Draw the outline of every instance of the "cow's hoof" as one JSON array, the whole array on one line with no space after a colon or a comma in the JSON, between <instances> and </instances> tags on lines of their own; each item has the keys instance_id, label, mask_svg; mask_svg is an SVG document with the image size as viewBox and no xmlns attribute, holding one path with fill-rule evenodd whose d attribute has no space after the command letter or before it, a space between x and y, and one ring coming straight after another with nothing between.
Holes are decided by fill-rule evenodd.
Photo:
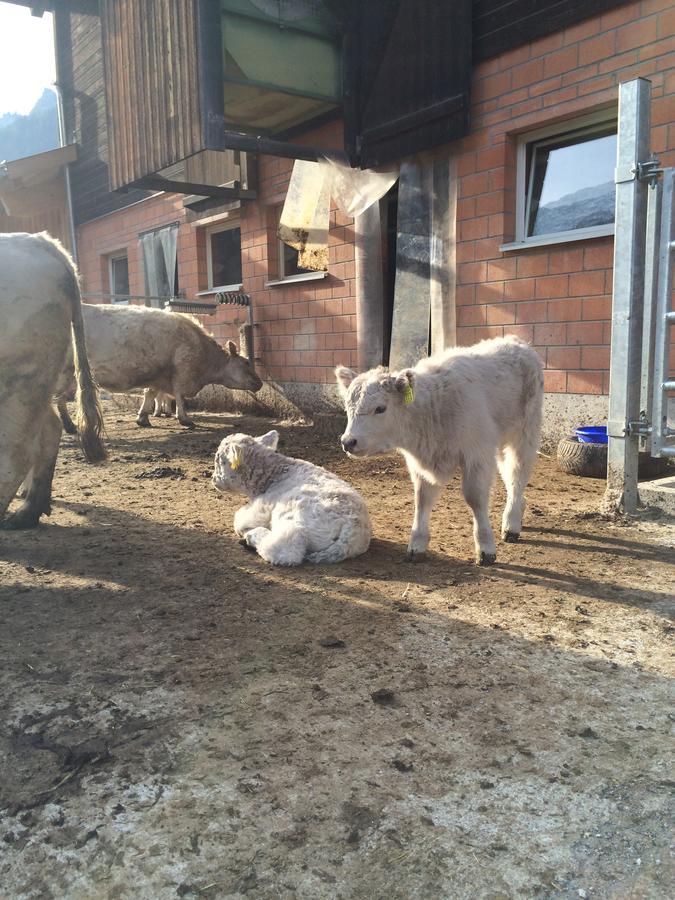
<instances>
[{"instance_id":1,"label":"cow's hoof","mask_svg":"<svg viewBox=\"0 0 675 900\"><path fill-rule=\"evenodd\" d=\"M493 565L496 561L496 553L488 553L481 551L478 557L477 561L477 565L483 567Z\"/></svg>"},{"instance_id":2,"label":"cow's hoof","mask_svg":"<svg viewBox=\"0 0 675 900\"><path fill-rule=\"evenodd\" d=\"M77 435L78 433L77 427L71 421L69 424L63 423L63 428L65 432L69 435Z\"/></svg>"},{"instance_id":3,"label":"cow's hoof","mask_svg":"<svg viewBox=\"0 0 675 900\"><path fill-rule=\"evenodd\" d=\"M502 538L504 542L509 543L514 543L518 542L520 537L520 533L509 531L504 531L502 534Z\"/></svg>"},{"instance_id":4,"label":"cow's hoof","mask_svg":"<svg viewBox=\"0 0 675 900\"><path fill-rule=\"evenodd\" d=\"M191 420L179 420L179 423L184 427L190 429L192 429L196 427L195 422Z\"/></svg>"},{"instance_id":5,"label":"cow's hoof","mask_svg":"<svg viewBox=\"0 0 675 900\"><path fill-rule=\"evenodd\" d=\"M422 550L411 550L409 549L406 553L406 561L415 563L416 562L420 562L426 559L427 555L426 551Z\"/></svg>"},{"instance_id":6,"label":"cow's hoof","mask_svg":"<svg viewBox=\"0 0 675 900\"><path fill-rule=\"evenodd\" d=\"M21 509L4 519L0 523L0 529L9 530L25 530L35 528L39 525L40 513L37 514L32 510L23 511Z\"/></svg>"},{"instance_id":7,"label":"cow's hoof","mask_svg":"<svg viewBox=\"0 0 675 900\"><path fill-rule=\"evenodd\" d=\"M136 423L138 427L147 428L148 428L152 427L150 422L148 418L137 418Z\"/></svg>"}]
</instances>

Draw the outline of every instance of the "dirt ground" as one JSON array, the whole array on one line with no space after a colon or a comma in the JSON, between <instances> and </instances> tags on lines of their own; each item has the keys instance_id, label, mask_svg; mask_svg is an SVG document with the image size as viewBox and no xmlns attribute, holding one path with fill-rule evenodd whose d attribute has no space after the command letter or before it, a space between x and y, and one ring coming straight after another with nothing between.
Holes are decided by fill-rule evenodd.
<instances>
[{"instance_id":1,"label":"dirt ground","mask_svg":"<svg viewBox=\"0 0 675 900\"><path fill-rule=\"evenodd\" d=\"M353 462L340 453L334 429L198 412L193 432L161 419L149 431L136 428L132 412L107 404L110 463L87 467L73 438L66 438L57 466L53 515L34 532L0 534L0 896L9 898L388 898L663 898L674 895L668 794L672 791L672 624L675 527L657 516L629 525L604 521L596 514L604 483L560 475L551 459L541 458L528 493L527 525L520 545L500 545L497 566L480 570L472 564L471 520L453 482L434 513L431 552L425 563L406 563L404 553L412 515L412 493L402 461L395 457ZM327 466L362 489L371 507L375 536L369 553L344 565L275 570L239 546L231 528L239 498L218 496L209 480L216 446L232 430L258 434L278 426L284 451ZM497 523L503 495L496 491L494 519Z\"/></svg>"}]
</instances>

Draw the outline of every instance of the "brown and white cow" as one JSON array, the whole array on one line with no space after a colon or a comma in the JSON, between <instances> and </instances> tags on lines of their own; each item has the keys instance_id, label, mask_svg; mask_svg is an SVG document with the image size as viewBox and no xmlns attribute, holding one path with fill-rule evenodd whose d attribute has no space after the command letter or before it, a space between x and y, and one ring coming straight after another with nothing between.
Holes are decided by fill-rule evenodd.
<instances>
[{"instance_id":1,"label":"brown and white cow","mask_svg":"<svg viewBox=\"0 0 675 900\"><path fill-rule=\"evenodd\" d=\"M103 427L100 407L86 354L79 285L73 262L58 242L44 234L0 234L0 518L4 528L24 528L36 526L41 514L51 512L51 487L61 433L61 426L51 401L71 347L71 328L76 372L79 430L85 457L90 461L100 461L107 455L99 438ZM9 517L3 518L20 485L25 480L27 487L24 503Z\"/></svg>"},{"instance_id":2,"label":"brown and white cow","mask_svg":"<svg viewBox=\"0 0 675 900\"><path fill-rule=\"evenodd\" d=\"M175 396L177 420L186 427L194 425L185 413L184 398L194 397L206 384L219 384L232 389L256 391L262 387L262 382L247 359L239 355L235 344L229 341L224 349L203 328L198 320L189 315L144 307L82 304L92 370L100 387L115 392L125 392L145 387L143 402L137 417L137 425L148 428L158 392ZM66 401L68 386L66 379L58 398L58 407L64 426L68 428Z\"/></svg>"},{"instance_id":3,"label":"brown and white cow","mask_svg":"<svg viewBox=\"0 0 675 900\"><path fill-rule=\"evenodd\" d=\"M540 435L543 393L542 362L534 349L515 337L490 339L471 347L454 349L419 362L414 368L390 373L380 367L359 375L344 367L336 368L336 378L345 403L348 424L340 442L349 456L364 457L398 450L404 456L414 488L414 520L408 548L408 558L422 557L428 547L430 513L443 486L448 483L459 466L464 497L473 513L476 562L487 566L496 560L495 538L489 520L489 499L497 467L506 487L507 501L502 520L502 540L515 542L521 533L525 489L536 458Z\"/></svg>"}]
</instances>

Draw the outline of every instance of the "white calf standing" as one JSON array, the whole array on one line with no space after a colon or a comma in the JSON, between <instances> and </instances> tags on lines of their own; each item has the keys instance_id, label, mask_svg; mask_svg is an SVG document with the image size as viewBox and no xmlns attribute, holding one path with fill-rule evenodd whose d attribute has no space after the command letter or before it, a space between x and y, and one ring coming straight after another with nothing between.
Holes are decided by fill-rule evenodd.
<instances>
[{"instance_id":1,"label":"white calf standing","mask_svg":"<svg viewBox=\"0 0 675 900\"><path fill-rule=\"evenodd\" d=\"M399 451L404 455L414 487L415 511L408 551L409 559L423 555L428 547L430 514L441 489L451 479L457 467L461 469L463 494L473 513L476 557L478 565L489 565L496 560L496 546L489 518L489 501L496 466L507 489L507 501L502 520L502 538L508 542L518 540L521 531L525 489L535 461L540 437L543 390L542 362L534 350L515 336L484 341L472 347L455 349L421 361L412 369L391 373L381 368L358 375L345 367L336 368L336 376L345 404L349 424L341 440L345 452L356 457Z\"/></svg>"},{"instance_id":2,"label":"white calf standing","mask_svg":"<svg viewBox=\"0 0 675 900\"><path fill-rule=\"evenodd\" d=\"M251 501L235 513L234 527L237 534L265 560L275 565L293 566L306 561L314 563L334 563L363 553L368 549L371 536L371 526L365 501L352 487L332 473L308 462L287 457L277 452L278 432L272 430L258 439L241 433L230 436L222 441L216 454L213 481L217 489L247 495Z\"/></svg>"}]
</instances>

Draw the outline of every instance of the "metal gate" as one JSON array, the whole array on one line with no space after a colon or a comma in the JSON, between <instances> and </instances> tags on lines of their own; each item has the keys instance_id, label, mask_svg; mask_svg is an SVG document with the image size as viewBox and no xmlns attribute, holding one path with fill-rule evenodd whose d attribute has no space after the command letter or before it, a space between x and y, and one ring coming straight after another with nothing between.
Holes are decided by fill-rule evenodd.
<instances>
[{"instance_id":1,"label":"metal gate","mask_svg":"<svg viewBox=\"0 0 675 900\"><path fill-rule=\"evenodd\" d=\"M640 503L638 491L638 460L640 450L654 457L675 457L675 429L668 426L668 395L675 390L675 380L670 372L670 354L675 336L675 312L672 307L673 261L675 254L675 169L662 169L650 153L650 117L651 83L643 78L620 85L616 188L616 208L608 434L608 457L606 506L632 514Z\"/></svg>"}]
</instances>

